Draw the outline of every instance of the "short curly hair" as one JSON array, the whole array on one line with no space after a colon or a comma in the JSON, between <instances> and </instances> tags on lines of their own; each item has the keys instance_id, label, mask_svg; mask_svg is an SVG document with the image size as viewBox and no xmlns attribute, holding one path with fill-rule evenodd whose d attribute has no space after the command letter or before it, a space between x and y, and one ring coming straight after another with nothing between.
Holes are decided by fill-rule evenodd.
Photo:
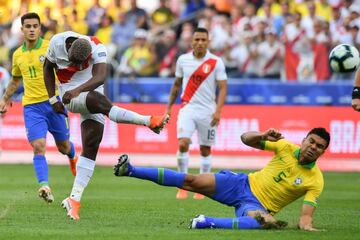
<instances>
[{"instance_id":1,"label":"short curly hair","mask_svg":"<svg viewBox=\"0 0 360 240\"><path fill-rule=\"evenodd\" d=\"M92 50L90 42L88 40L80 38L77 38L72 44L70 49L69 50L69 59L71 62L80 63L80 64L86 60L89 56L90 55Z\"/></svg>"}]
</instances>

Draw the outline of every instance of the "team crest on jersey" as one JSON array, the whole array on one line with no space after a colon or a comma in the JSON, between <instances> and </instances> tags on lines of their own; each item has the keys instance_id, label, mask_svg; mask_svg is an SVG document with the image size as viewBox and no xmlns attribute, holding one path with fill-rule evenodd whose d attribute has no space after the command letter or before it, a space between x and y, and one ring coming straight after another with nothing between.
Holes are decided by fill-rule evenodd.
<instances>
[{"instance_id":1,"label":"team crest on jersey","mask_svg":"<svg viewBox=\"0 0 360 240\"><path fill-rule=\"evenodd\" d=\"M45 60L45 56L44 55L40 55L39 60L41 61L39 62L44 62Z\"/></svg>"},{"instance_id":2,"label":"team crest on jersey","mask_svg":"<svg viewBox=\"0 0 360 240\"><path fill-rule=\"evenodd\" d=\"M296 178L294 182L296 184L294 185L299 185L304 181L299 177L297 178Z\"/></svg>"},{"instance_id":3,"label":"team crest on jersey","mask_svg":"<svg viewBox=\"0 0 360 240\"><path fill-rule=\"evenodd\" d=\"M202 66L202 71L205 73L209 73L211 68L212 67L208 64L204 64L203 68Z\"/></svg>"}]
</instances>

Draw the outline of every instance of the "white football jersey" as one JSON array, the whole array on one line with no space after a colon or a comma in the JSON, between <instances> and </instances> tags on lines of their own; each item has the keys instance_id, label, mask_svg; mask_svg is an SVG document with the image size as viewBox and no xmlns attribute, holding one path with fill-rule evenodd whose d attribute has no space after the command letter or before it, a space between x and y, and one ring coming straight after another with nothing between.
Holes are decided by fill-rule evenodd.
<instances>
[{"instance_id":1,"label":"white football jersey","mask_svg":"<svg viewBox=\"0 0 360 240\"><path fill-rule=\"evenodd\" d=\"M46 58L53 63L57 64L56 73L58 78L61 85L67 85L76 86L80 85L89 80L92 76L92 68L94 64L101 63L106 63L107 56L107 52L105 46L95 37L91 37L79 34L71 31L60 33L53 36L50 41L48 49L46 54ZM66 45L65 40L70 37L73 37L86 39L90 42L92 49L91 54L87 60L85 60L83 64L79 66L70 66L70 62L68 58L68 52L66 49Z\"/></svg>"},{"instance_id":2,"label":"white football jersey","mask_svg":"<svg viewBox=\"0 0 360 240\"><path fill-rule=\"evenodd\" d=\"M182 92L181 96L182 102L186 102L190 106L197 109L203 109L212 111L215 111L216 105L215 98L216 100L216 91L217 81L226 81L227 77L224 64L221 58L207 51L207 52L203 59L196 59L192 52L190 52L182 55L177 59L175 76L183 79L182 84Z\"/></svg>"}]
</instances>

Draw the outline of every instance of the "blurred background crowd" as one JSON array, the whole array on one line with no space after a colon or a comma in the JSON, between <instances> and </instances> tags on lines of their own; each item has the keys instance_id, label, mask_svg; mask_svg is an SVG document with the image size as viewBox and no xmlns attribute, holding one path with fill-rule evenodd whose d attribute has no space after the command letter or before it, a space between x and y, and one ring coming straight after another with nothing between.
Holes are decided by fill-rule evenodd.
<instances>
[{"instance_id":1,"label":"blurred background crowd","mask_svg":"<svg viewBox=\"0 0 360 240\"><path fill-rule=\"evenodd\" d=\"M42 34L45 39L50 39L54 34L65 31L74 31L82 34L95 35L106 45L109 55L109 76L114 78L123 77L133 78L138 77L174 77L176 59L181 54L190 51L192 33L196 27L204 27L209 30L211 42L209 47L212 52L222 57L225 63L229 77L237 79L261 79L310 82L351 79L352 75L341 75L332 73L328 65L328 53L336 44L345 43L360 47L360 0L338 0L191 0L150 0L146 1L126 0L90 0L86 1L66 0L0 0L0 64L10 70L12 53L22 42L20 16L27 12L35 12L40 15L42 23Z\"/></svg>"}]
</instances>

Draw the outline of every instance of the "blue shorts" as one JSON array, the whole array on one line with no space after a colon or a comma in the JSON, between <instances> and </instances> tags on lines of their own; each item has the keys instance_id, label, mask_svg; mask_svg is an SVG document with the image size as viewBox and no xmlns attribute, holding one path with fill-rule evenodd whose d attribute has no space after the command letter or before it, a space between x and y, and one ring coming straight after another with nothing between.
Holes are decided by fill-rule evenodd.
<instances>
[{"instance_id":1,"label":"blue shorts","mask_svg":"<svg viewBox=\"0 0 360 240\"><path fill-rule=\"evenodd\" d=\"M55 141L64 141L69 139L69 129L68 118L63 114L58 113L54 112L48 100L40 103L31 104L24 106L24 119L27 136L29 142L42 138L46 138L46 135L48 131L53 135Z\"/></svg>"},{"instance_id":2,"label":"blue shorts","mask_svg":"<svg viewBox=\"0 0 360 240\"><path fill-rule=\"evenodd\" d=\"M259 200L255 197L251 191L248 179L248 175L244 173L235 173L227 170L223 170L215 174L216 186L216 190L213 199L221 203L231 206L235 207L235 214L237 217L246 216L248 211L260 210L269 213L262 205Z\"/></svg>"}]
</instances>

